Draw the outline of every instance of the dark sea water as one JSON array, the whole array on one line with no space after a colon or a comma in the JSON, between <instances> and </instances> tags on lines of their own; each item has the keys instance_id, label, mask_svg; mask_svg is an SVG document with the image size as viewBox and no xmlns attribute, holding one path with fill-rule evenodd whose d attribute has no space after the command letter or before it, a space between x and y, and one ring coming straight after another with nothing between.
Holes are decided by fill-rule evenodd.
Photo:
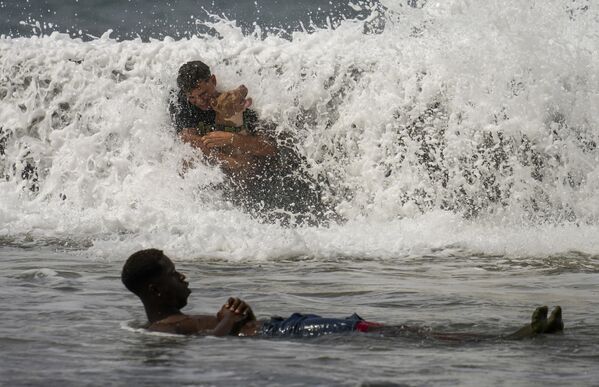
<instances>
[{"instance_id":1,"label":"dark sea water","mask_svg":"<svg viewBox=\"0 0 599 387\"><path fill-rule=\"evenodd\" d=\"M553 385L597 386L599 379L599 145L599 8L590 0L424 1L211 1L0 1L0 316L0 385L19 385L414 386L520 386ZM181 63L201 58L212 67L222 89L246 84L258 115L275 123L278 146L290 143L336 218L321 226L271 223L245 211L219 189L224 176L218 168L199 161L183 175L180 161L198 155L175 138L166 105ZM442 331L506 334L521 326L538 305L562 305L566 332L517 342L495 339L477 343L459 343L421 338L394 338L357 335L301 340L183 337L149 334L138 328L146 320L140 302L120 284L122 262L134 251L151 247L163 249L189 277L192 293L186 312L213 313L228 296L237 295L247 300L261 318L300 311L340 317L356 312L366 319L388 323L408 323Z\"/></svg>"},{"instance_id":2,"label":"dark sea water","mask_svg":"<svg viewBox=\"0 0 599 387\"><path fill-rule=\"evenodd\" d=\"M239 1L217 0L175 0L162 2L137 0L80 0L32 0L28 1L4 0L0 3L0 34L15 36L27 36L55 31L65 32L88 39L92 36L100 36L108 30L113 30L113 38L128 39L140 37L144 40L151 38L159 39L166 36L177 37L187 37L205 30L200 22L210 20L212 14L236 21L246 31L251 31L258 25L265 29L290 31L337 23L342 19L360 16L365 17L366 13L357 11L349 6L347 1L311 0L288 1L284 0L245 0Z\"/></svg>"}]
</instances>

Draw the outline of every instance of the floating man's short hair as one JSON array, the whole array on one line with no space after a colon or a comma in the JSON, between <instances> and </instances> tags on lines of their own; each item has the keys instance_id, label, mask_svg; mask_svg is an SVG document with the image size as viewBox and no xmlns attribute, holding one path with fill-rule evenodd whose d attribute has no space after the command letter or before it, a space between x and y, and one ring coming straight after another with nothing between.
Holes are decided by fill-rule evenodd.
<instances>
[{"instance_id":1,"label":"floating man's short hair","mask_svg":"<svg viewBox=\"0 0 599 387\"><path fill-rule=\"evenodd\" d=\"M164 267L161 263L164 257L163 251L156 249L147 249L136 252L129 257L123 267L121 275L121 279L126 288L135 294L139 296L144 287L153 279L161 274Z\"/></svg>"}]
</instances>

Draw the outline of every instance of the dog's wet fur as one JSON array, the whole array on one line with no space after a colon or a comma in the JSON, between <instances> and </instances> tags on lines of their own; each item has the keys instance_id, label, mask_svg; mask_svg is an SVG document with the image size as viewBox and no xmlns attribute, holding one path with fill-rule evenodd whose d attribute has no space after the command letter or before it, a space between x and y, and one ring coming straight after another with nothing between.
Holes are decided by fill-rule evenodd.
<instances>
[{"instance_id":1,"label":"dog's wet fur","mask_svg":"<svg viewBox=\"0 0 599 387\"><path fill-rule=\"evenodd\" d=\"M231 128L231 127L240 129L233 131L240 135L249 135L247 129L240 127L243 123L243 113L252 103L252 98L247 98L248 88L241 84L238 88L220 93L218 97L211 101L211 108L216 112L215 124ZM246 166L229 172L240 178L246 178L250 176L254 170L255 160L251 155L242 152L232 146L224 146L219 150L223 153L235 157L237 161Z\"/></svg>"},{"instance_id":2,"label":"dog's wet fur","mask_svg":"<svg viewBox=\"0 0 599 387\"><path fill-rule=\"evenodd\" d=\"M248 90L243 84L237 88L232 90L223 92L211 102L211 107L216 113L216 125L235 126L239 126L243 121L243 111L252 105L252 98L247 98Z\"/></svg>"}]
</instances>

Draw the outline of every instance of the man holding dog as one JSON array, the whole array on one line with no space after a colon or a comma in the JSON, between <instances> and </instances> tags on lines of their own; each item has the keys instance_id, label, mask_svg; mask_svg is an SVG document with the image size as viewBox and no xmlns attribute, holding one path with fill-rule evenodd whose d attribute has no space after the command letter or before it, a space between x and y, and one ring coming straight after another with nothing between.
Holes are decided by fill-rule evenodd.
<instances>
[{"instance_id":1,"label":"man holding dog","mask_svg":"<svg viewBox=\"0 0 599 387\"><path fill-rule=\"evenodd\" d=\"M213 108L214 103L221 93L216 89L217 81L215 76L207 65L200 61L192 61L184 64L179 70L177 81L179 92L171 103L170 110L174 125L181 140L202 151L205 156L220 163L226 172L243 174L246 169L255 169L256 164L261 164L267 159L276 155L277 149L273 140L269 141L261 131L260 124L254 111L247 109L252 102L247 98L243 107L243 118L227 126L217 125L216 119L217 115Z\"/></svg>"},{"instance_id":2,"label":"man holding dog","mask_svg":"<svg viewBox=\"0 0 599 387\"><path fill-rule=\"evenodd\" d=\"M247 96L247 88L241 86L232 91L217 91L217 79L206 64L200 61L190 61L180 67L177 78L178 92L173 93L169 108L174 127L182 141L201 151L208 161L218 164L228 178L223 193L250 212L259 215L263 220L281 222L285 224L298 223L321 224L336 215L321 202L319 185L304 172L303 159L291 145L278 146L274 134L274 124L259 120L255 111L248 109L252 102ZM229 118L225 110L232 102L236 113ZM294 141L280 141L290 144Z\"/></svg>"}]
</instances>

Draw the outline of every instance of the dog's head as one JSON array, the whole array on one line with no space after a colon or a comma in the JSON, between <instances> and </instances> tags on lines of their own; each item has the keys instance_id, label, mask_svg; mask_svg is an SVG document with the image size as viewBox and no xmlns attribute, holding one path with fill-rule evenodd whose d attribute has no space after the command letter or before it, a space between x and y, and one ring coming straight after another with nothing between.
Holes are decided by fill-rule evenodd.
<instances>
[{"instance_id":1,"label":"dog's head","mask_svg":"<svg viewBox=\"0 0 599 387\"><path fill-rule=\"evenodd\" d=\"M224 118L229 118L241 112L252 105L252 98L247 98L248 90L243 84L234 90L223 92L211 102L212 109Z\"/></svg>"}]
</instances>

